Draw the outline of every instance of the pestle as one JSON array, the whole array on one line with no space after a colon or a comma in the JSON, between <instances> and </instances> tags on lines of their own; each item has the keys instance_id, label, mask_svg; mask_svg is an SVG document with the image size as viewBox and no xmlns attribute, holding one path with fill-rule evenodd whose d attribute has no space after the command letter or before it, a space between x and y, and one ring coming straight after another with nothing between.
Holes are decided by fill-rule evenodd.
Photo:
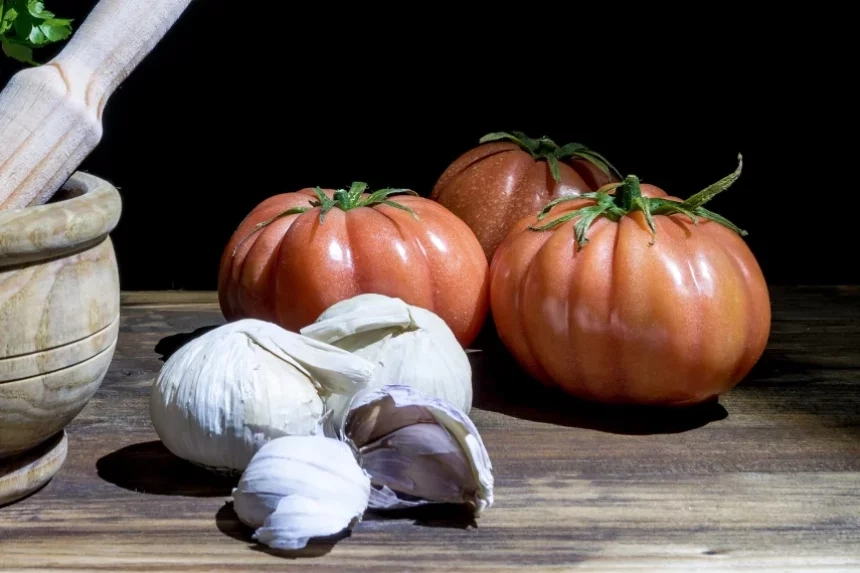
<instances>
[{"instance_id":1,"label":"pestle","mask_svg":"<svg viewBox=\"0 0 860 573\"><path fill-rule=\"evenodd\" d=\"M16 209L46 203L98 144L102 136L102 113L109 97L162 38L188 6L192 0L100 0L57 56L45 64L22 70L14 75L0 95L0 209Z\"/></svg>"}]
</instances>

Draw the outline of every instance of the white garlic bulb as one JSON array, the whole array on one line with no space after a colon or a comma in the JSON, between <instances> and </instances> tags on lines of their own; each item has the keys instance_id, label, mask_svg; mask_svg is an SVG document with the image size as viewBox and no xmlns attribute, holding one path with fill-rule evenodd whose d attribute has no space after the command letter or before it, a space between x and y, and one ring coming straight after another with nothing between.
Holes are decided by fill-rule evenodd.
<instances>
[{"instance_id":1,"label":"white garlic bulb","mask_svg":"<svg viewBox=\"0 0 860 573\"><path fill-rule=\"evenodd\" d=\"M375 365L359 356L284 329L272 323L254 319L244 319L218 327L184 345L166 361L152 387L150 403L151 422L166 448L179 457L200 465L227 472L241 472L261 446L273 438L290 435L308 435L321 432L325 410L323 398L333 392L352 394L370 381Z\"/></svg>"},{"instance_id":2,"label":"white garlic bulb","mask_svg":"<svg viewBox=\"0 0 860 573\"><path fill-rule=\"evenodd\" d=\"M233 493L234 509L241 522L255 529L254 539L273 548L287 550L304 548L311 538L332 536L350 529L360 521L367 506L370 492L369 476L359 466L352 450L345 442L321 436L289 436L272 440L262 447L251 460Z\"/></svg>"},{"instance_id":3,"label":"white garlic bulb","mask_svg":"<svg viewBox=\"0 0 860 573\"><path fill-rule=\"evenodd\" d=\"M490 458L477 429L469 417L446 401L429 396L412 387L400 385L389 385L379 388L364 388L353 397L338 433L339 438L350 442L358 449L360 466L371 475L372 485L369 507L376 509L391 509L434 503L464 504L478 516L493 504L494 482Z\"/></svg>"},{"instance_id":4,"label":"white garlic bulb","mask_svg":"<svg viewBox=\"0 0 860 573\"><path fill-rule=\"evenodd\" d=\"M447 324L437 315L425 309L407 304L401 299L371 293L358 295L334 304L321 314L315 322L302 329L301 334L352 352L375 363L378 367L368 387L378 387L394 384L411 386L431 396L443 399L466 414L470 411L473 399L472 372L468 356ZM339 426L350 397L342 394L329 397L326 405L333 410L333 422Z\"/></svg>"}]
</instances>

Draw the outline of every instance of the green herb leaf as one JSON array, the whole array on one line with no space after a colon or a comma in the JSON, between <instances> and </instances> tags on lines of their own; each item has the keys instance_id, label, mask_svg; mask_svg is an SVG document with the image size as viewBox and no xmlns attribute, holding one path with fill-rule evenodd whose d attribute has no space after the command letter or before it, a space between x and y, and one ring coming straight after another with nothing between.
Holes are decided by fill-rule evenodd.
<instances>
[{"instance_id":1,"label":"green herb leaf","mask_svg":"<svg viewBox=\"0 0 860 573\"><path fill-rule=\"evenodd\" d=\"M46 9L43 0L0 0L0 39L3 43L3 52L8 56L19 61L33 65L39 65L32 59L32 50L49 44L67 39L72 33L71 19L56 18L54 13Z\"/></svg>"},{"instance_id":2,"label":"green herb leaf","mask_svg":"<svg viewBox=\"0 0 860 573\"><path fill-rule=\"evenodd\" d=\"M44 20L48 20L54 18L55 16L52 12L45 10L44 3L40 0L29 0L27 7L29 12L34 18L38 18Z\"/></svg>"},{"instance_id":3,"label":"green herb leaf","mask_svg":"<svg viewBox=\"0 0 860 573\"><path fill-rule=\"evenodd\" d=\"M40 26L36 25L32 25L27 39L31 45L36 46L40 46L49 42L46 36L42 31Z\"/></svg>"},{"instance_id":4,"label":"green herb leaf","mask_svg":"<svg viewBox=\"0 0 860 573\"><path fill-rule=\"evenodd\" d=\"M5 55L21 62L33 65L36 65L32 58L32 49L26 46L19 44L10 42L4 39L2 42L2 49Z\"/></svg>"},{"instance_id":5,"label":"green herb leaf","mask_svg":"<svg viewBox=\"0 0 860 573\"><path fill-rule=\"evenodd\" d=\"M13 8L7 8L4 13L2 2L0 2L0 36L6 34L8 30L12 29L14 22L17 17L17 11Z\"/></svg>"},{"instance_id":6,"label":"green herb leaf","mask_svg":"<svg viewBox=\"0 0 860 573\"><path fill-rule=\"evenodd\" d=\"M44 22L39 28L44 35L48 42L58 42L66 39L72 34L71 21L66 19L52 19Z\"/></svg>"}]
</instances>

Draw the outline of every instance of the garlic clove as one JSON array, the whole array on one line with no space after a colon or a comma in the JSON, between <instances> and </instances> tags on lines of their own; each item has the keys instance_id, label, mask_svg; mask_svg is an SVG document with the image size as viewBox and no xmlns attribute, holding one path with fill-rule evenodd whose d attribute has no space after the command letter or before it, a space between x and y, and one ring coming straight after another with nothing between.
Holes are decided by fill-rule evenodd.
<instances>
[{"instance_id":1,"label":"garlic clove","mask_svg":"<svg viewBox=\"0 0 860 573\"><path fill-rule=\"evenodd\" d=\"M166 448L177 456L196 464L228 473L241 473L256 451L269 440L288 435L308 435L322 432L326 411L324 397L338 391L352 393L368 384L375 370L375 364L341 349L284 329L272 323L254 319L243 319L214 329L182 346L166 362L153 383L150 396L150 420Z\"/></svg>"},{"instance_id":2,"label":"garlic clove","mask_svg":"<svg viewBox=\"0 0 860 573\"><path fill-rule=\"evenodd\" d=\"M301 329L301 334L329 344L334 344L352 338L351 342L355 342L359 334L389 329L397 329L404 330L414 325L408 305L401 299L373 293L365 293L337 302L324 311L315 322Z\"/></svg>"},{"instance_id":3,"label":"garlic clove","mask_svg":"<svg viewBox=\"0 0 860 573\"><path fill-rule=\"evenodd\" d=\"M373 487L368 506L375 509L390 509L432 503L453 503L466 505L478 516L492 505L494 484L491 461L477 429L465 414L446 401L429 396L412 387L400 385L390 385L379 388L366 388L354 395L339 430L339 437L354 444L359 454L362 467L370 474Z\"/></svg>"},{"instance_id":4,"label":"garlic clove","mask_svg":"<svg viewBox=\"0 0 860 573\"><path fill-rule=\"evenodd\" d=\"M376 370L368 386L379 387L392 384L412 386L431 396L445 400L467 414L471 408L473 397L471 364L466 353L447 324L436 314L423 308L407 304L401 299L368 292L336 303L323 312L314 323L300 330L301 334L352 352L376 364ZM334 412L334 421L337 425L342 421L352 393L341 392L327 398L326 406Z\"/></svg>"},{"instance_id":5,"label":"garlic clove","mask_svg":"<svg viewBox=\"0 0 860 573\"><path fill-rule=\"evenodd\" d=\"M244 319L233 323L233 332L240 332L245 334L260 346L285 361L290 362L303 369L328 393L343 393L352 394L367 384L374 374L375 366L366 360L356 360L356 356L348 351L301 334L286 330L272 323L253 319Z\"/></svg>"},{"instance_id":6,"label":"garlic clove","mask_svg":"<svg viewBox=\"0 0 860 573\"><path fill-rule=\"evenodd\" d=\"M289 436L271 440L255 454L233 492L234 509L241 522L255 529L255 539L273 548L294 549L304 547L311 538L336 534L352 528L361 518L368 504L370 492L370 477L360 467L350 446L340 440L318 436Z\"/></svg>"},{"instance_id":7,"label":"garlic clove","mask_svg":"<svg viewBox=\"0 0 860 573\"><path fill-rule=\"evenodd\" d=\"M266 518L264 524L252 535L254 539L274 549L285 550L293 550L305 548L311 539L335 535L352 528L359 518L354 516L348 520L341 507L335 503L294 496L280 499L275 511Z\"/></svg>"}]
</instances>

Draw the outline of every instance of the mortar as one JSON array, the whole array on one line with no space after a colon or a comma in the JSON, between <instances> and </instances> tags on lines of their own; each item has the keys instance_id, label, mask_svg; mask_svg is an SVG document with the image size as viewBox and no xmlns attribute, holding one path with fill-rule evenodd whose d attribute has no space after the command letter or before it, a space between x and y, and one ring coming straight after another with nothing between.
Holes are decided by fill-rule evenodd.
<instances>
[{"instance_id":1,"label":"mortar","mask_svg":"<svg viewBox=\"0 0 860 573\"><path fill-rule=\"evenodd\" d=\"M122 205L119 193L110 183L92 175L76 172L66 182L50 203L21 209L0 211L0 500L24 496L47 482L60 468L55 451L45 447L46 442L56 438L81 411L99 387L113 358L119 325L120 293L117 261L109 234L119 221ZM22 458L32 457L39 448L46 451L47 472L38 462L28 462L33 478L32 483L22 485L21 479L15 480L15 492L3 492L4 478L15 468L20 469Z\"/></svg>"}]
</instances>

